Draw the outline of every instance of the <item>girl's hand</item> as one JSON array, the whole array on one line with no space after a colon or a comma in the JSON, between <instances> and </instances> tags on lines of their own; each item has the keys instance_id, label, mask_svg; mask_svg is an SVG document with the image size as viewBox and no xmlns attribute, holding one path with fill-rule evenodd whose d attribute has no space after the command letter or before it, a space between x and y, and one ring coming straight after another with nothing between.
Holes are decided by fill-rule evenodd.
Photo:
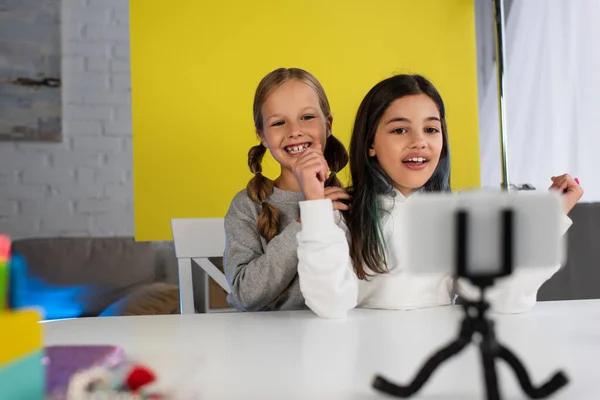
<instances>
[{"instance_id":1,"label":"girl's hand","mask_svg":"<svg viewBox=\"0 0 600 400\"><path fill-rule=\"evenodd\" d=\"M556 176L551 178L552 182L553 182L549 189L564 192L564 210L565 214L569 214L569 213L582 196L584 192L582 188L577 181L568 174L562 174L564 175Z\"/></svg>"},{"instance_id":2,"label":"girl's hand","mask_svg":"<svg viewBox=\"0 0 600 400\"><path fill-rule=\"evenodd\" d=\"M314 143L298 158L293 167L293 172L298 182L306 200L325 199L325 194L324 183L328 176L329 170L328 165L323 155L321 144Z\"/></svg>"},{"instance_id":3,"label":"girl's hand","mask_svg":"<svg viewBox=\"0 0 600 400\"><path fill-rule=\"evenodd\" d=\"M340 200L349 200L350 196L344 188L332 186L324 189L325 198L331 199L333 204L333 210L340 210L342 211L349 210L350 206Z\"/></svg>"}]
</instances>

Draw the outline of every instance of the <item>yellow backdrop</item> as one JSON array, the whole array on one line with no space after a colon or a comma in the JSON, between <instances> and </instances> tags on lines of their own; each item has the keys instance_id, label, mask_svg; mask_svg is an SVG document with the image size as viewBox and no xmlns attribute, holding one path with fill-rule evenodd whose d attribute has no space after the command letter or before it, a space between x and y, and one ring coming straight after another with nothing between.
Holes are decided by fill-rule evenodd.
<instances>
[{"instance_id":1,"label":"yellow backdrop","mask_svg":"<svg viewBox=\"0 0 600 400\"><path fill-rule=\"evenodd\" d=\"M420 73L431 79L440 91L446 103L452 156L452 184L455 189L479 186L479 168L474 11L473 0L281 0L183 1L167 3L160 0L131 0L131 36L135 221L136 240L171 240L170 219L176 217L223 217L234 194L243 188L251 177L247 165L247 150L257 143L252 120L252 100L256 86L264 75L278 67L301 67L313 73L322 83L328 95L334 116L333 131L344 143L348 143L355 113L362 98L375 83L395 73ZM265 175L275 177L278 170L274 160L265 162Z\"/></svg>"}]
</instances>

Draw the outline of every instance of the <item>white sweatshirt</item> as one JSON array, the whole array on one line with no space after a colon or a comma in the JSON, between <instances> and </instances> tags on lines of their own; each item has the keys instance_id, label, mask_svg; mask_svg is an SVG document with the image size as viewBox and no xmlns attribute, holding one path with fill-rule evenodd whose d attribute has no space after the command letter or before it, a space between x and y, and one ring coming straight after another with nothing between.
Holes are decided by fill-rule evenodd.
<instances>
[{"instance_id":1,"label":"white sweatshirt","mask_svg":"<svg viewBox=\"0 0 600 400\"><path fill-rule=\"evenodd\" d=\"M354 271L350 257L346 226L340 213L334 212L330 199L300 202L302 228L298 235L298 268L300 287L307 306L320 316L328 318L344 318L349 310L357 307L404 310L452 304L453 288L453 277L446 273L415 273L406 269L399 261L403 248L401 240L397 237L401 231L402 220L401 211L406 197L396 190L395 196L380 196L381 207L390 212L384 218L382 228L385 242L388 273L375 275L366 280L359 280ZM560 265L543 268L519 269L509 276L498 280L494 286L486 291L486 298L490 301L492 310L502 313L516 313L528 311L535 305L538 291L542 284L559 270ZM466 280L458 279L457 289L459 296L472 299L479 291ZM562 235L566 232L573 222L565 215Z\"/></svg>"}]
</instances>

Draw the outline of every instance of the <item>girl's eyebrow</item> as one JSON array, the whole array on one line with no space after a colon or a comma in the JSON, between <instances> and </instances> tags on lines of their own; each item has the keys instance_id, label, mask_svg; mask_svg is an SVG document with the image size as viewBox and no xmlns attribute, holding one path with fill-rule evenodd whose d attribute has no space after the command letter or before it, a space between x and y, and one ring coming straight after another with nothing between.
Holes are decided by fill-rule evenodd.
<instances>
[{"instance_id":1,"label":"girl's eyebrow","mask_svg":"<svg viewBox=\"0 0 600 400\"><path fill-rule=\"evenodd\" d=\"M269 116L268 117L267 119L271 119L277 117L277 118L281 117L281 114L279 113L274 114Z\"/></svg>"},{"instance_id":2,"label":"girl's eyebrow","mask_svg":"<svg viewBox=\"0 0 600 400\"><path fill-rule=\"evenodd\" d=\"M267 120L274 118L278 118L282 117L282 114L280 113L276 113L267 117ZM308 107L305 107L300 111L304 112L309 110L316 111L317 109L311 106L306 106Z\"/></svg>"},{"instance_id":3,"label":"girl's eyebrow","mask_svg":"<svg viewBox=\"0 0 600 400\"><path fill-rule=\"evenodd\" d=\"M395 122L406 122L410 123L411 121L410 119L403 117L396 117L391 119L386 122L386 125ZM434 116L430 116L430 117L425 118L425 121L436 121L441 122L440 118Z\"/></svg>"}]
</instances>

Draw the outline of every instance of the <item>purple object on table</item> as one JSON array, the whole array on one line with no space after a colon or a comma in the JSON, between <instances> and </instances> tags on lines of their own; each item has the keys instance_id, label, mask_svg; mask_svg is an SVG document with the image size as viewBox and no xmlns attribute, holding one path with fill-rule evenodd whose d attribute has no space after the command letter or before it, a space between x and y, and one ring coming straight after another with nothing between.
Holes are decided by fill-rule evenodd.
<instances>
[{"instance_id":1,"label":"purple object on table","mask_svg":"<svg viewBox=\"0 0 600 400\"><path fill-rule=\"evenodd\" d=\"M66 345L62 346L49 346L45 348L45 353L44 362L46 370L46 393L53 399L63 399L66 393L70 379L76 372L93 367L100 366L109 368L114 367L126 361L124 352L121 347L106 345Z\"/></svg>"}]
</instances>

